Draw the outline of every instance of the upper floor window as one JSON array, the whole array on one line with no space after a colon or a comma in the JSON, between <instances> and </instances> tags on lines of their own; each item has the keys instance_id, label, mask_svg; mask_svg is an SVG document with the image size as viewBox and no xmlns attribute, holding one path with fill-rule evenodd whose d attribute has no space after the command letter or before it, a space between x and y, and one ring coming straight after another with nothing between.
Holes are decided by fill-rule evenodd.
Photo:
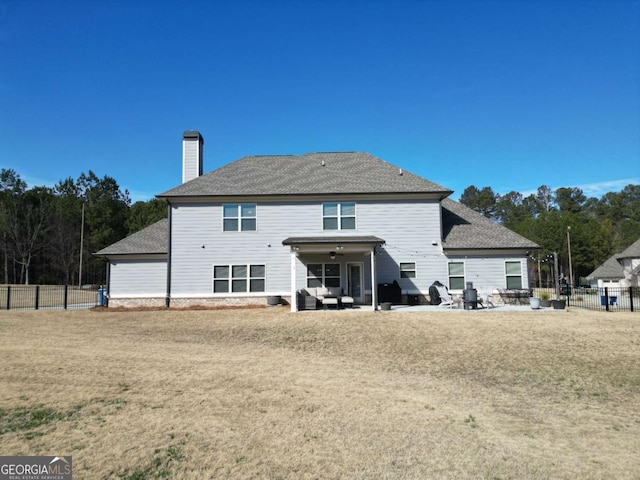
<instances>
[{"instance_id":1,"label":"upper floor window","mask_svg":"<svg viewBox=\"0 0 640 480\"><path fill-rule=\"evenodd\" d=\"M340 203L323 203L323 230L352 230L356 229L356 207L354 202L344 202Z\"/></svg>"},{"instance_id":2,"label":"upper floor window","mask_svg":"<svg viewBox=\"0 0 640 480\"><path fill-rule=\"evenodd\" d=\"M519 261L505 261L506 287L508 289L522 289L522 263Z\"/></svg>"},{"instance_id":3,"label":"upper floor window","mask_svg":"<svg viewBox=\"0 0 640 480\"><path fill-rule=\"evenodd\" d=\"M257 222L256 204L225 204L223 207L223 231L255 231Z\"/></svg>"},{"instance_id":4,"label":"upper floor window","mask_svg":"<svg viewBox=\"0 0 640 480\"><path fill-rule=\"evenodd\" d=\"M465 281L464 262L451 262L448 264L449 276L449 289L454 290L465 290Z\"/></svg>"}]
</instances>

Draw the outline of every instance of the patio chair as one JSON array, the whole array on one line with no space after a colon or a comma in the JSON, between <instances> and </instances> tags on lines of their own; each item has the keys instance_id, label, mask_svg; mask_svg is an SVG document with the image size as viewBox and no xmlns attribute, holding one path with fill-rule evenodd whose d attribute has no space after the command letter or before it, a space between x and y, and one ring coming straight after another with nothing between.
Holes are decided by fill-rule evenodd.
<instances>
[{"instance_id":1,"label":"patio chair","mask_svg":"<svg viewBox=\"0 0 640 480\"><path fill-rule=\"evenodd\" d=\"M478 304L481 305L481 308L495 308L495 306L492 302L493 288L482 288L478 290ZM485 305L486 302L486 307Z\"/></svg>"},{"instance_id":2,"label":"patio chair","mask_svg":"<svg viewBox=\"0 0 640 480\"><path fill-rule=\"evenodd\" d=\"M460 302L460 298L452 298L445 286L436 285L437 290L439 294L441 301L440 306L448 306L452 309L454 305L459 306Z\"/></svg>"}]
</instances>

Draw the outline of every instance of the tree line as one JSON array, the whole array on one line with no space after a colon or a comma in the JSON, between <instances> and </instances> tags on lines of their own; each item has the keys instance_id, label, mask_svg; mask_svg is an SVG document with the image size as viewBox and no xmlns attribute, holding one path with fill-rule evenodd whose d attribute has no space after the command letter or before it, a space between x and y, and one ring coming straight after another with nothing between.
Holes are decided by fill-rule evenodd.
<instances>
[{"instance_id":1,"label":"tree line","mask_svg":"<svg viewBox=\"0 0 640 480\"><path fill-rule=\"evenodd\" d=\"M0 169L0 247L2 266L1 282L8 284L102 284L105 280L105 264L104 259L93 257L93 253L165 217L167 213L166 202L156 199L131 203L128 191L122 190L115 179L106 175L100 178L91 171L74 179L70 177L60 181L53 187L37 186L30 188L13 169ZM551 280L551 254L558 252L562 272L569 278L569 245L570 241L573 279L576 284L615 253L619 253L640 238L640 185L627 185L621 192L610 192L599 198L587 197L580 188L559 188L554 191L547 186L540 186L536 193L526 197L515 191L502 195L494 193L491 187L478 188L472 185L466 188L460 198L461 203L540 245L541 250L532 252L530 258L530 278L533 284L548 284Z\"/></svg>"},{"instance_id":2,"label":"tree line","mask_svg":"<svg viewBox=\"0 0 640 480\"><path fill-rule=\"evenodd\" d=\"M614 254L619 253L640 238L640 185L629 184L621 192L608 192L600 198L587 197L580 188L559 188L554 191L546 185L540 186L535 194L524 197L521 193L512 191L504 195L495 194L490 187L479 188L472 186L465 189L460 199L461 203L540 245L541 249L530 256L530 278L532 285L552 285L552 256L555 251L558 255L561 271L568 279L572 278L575 285L586 282L585 278ZM569 272L569 245L571 257L572 276Z\"/></svg>"},{"instance_id":3,"label":"tree line","mask_svg":"<svg viewBox=\"0 0 640 480\"><path fill-rule=\"evenodd\" d=\"M0 172L0 249L2 265L1 282L7 284L102 284L105 280L105 264L104 259L93 257L93 253L167 216L167 204L157 199L132 204L127 190L122 191L116 180L108 176L100 178L91 171L82 174L75 180L70 177L60 181L54 187L38 186L29 188L16 171L3 168Z\"/></svg>"}]
</instances>

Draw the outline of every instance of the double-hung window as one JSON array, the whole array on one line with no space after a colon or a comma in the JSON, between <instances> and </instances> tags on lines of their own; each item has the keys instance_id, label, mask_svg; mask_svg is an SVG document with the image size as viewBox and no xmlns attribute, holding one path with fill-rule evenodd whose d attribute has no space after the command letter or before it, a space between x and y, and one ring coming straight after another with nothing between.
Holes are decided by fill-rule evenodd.
<instances>
[{"instance_id":1,"label":"double-hung window","mask_svg":"<svg viewBox=\"0 0 640 480\"><path fill-rule=\"evenodd\" d=\"M213 275L214 293L222 293L265 292L265 265L253 265L237 264L235 265L215 265Z\"/></svg>"},{"instance_id":2,"label":"double-hung window","mask_svg":"<svg viewBox=\"0 0 640 480\"><path fill-rule=\"evenodd\" d=\"M507 289L522 289L522 263L519 261L506 261L505 263L506 285Z\"/></svg>"},{"instance_id":3,"label":"double-hung window","mask_svg":"<svg viewBox=\"0 0 640 480\"><path fill-rule=\"evenodd\" d=\"M400 265L400 278L416 278L416 266L415 262L401 262Z\"/></svg>"},{"instance_id":4,"label":"double-hung window","mask_svg":"<svg viewBox=\"0 0 640 480\"><path fill-rule=\"evenodd\" d=\"M324 264L308 264L307 269L307 287L311 288L318 287L340 287L341 283L340 278L340 263L326 263Z\"/></svg>"},{"instance_id":5,"label":"double-hung window","mask_svg":"<svg viewBox=\"0 0 640 480\"><path fill-rule=\"evenodd\" d=\"M465 281L464 262L451 262L448 264L449 276L449 289L454 290L465 290Z\"/></svg>"},{"instance_id":6,"label":"double-hung window","mask_svg":"<svg viewBox=\"0 0 640 480\"><path fill-rule=\"evenodd\" d=\"M255 231L257 223L257 209L256 204L223 204L223 231Z\"/></svg>"},{"instance_id":7,"label":"double-hung window","mask_svg":"<svg viewBox=\"0 0 640 480\"><path fill-rule=\"evenodd\" d=\"M322 207L323 221L323 230L356 230L356 206L354 202L343 202L341 203L323 203Z\"/></svg>"}]
</instances>

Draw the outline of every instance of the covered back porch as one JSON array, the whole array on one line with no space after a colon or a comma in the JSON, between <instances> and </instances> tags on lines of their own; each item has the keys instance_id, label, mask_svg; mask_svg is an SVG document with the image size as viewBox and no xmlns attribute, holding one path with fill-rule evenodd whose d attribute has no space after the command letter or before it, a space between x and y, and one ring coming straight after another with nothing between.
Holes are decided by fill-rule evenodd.
<instances>
[{"instance_id":1,"label":"covered back porch","mask_svg":"<svg viewBox=\"0 0 640 480\"><path fill-rule=\"evenodd\" d=\"M291 311L296 312L302 308L298 303L298 292L305 289L329 288L333 290L340 289L344 295L351 296L356 304L369 305L375 310L378 302L377 297L376 253L378 248L385 243L383 239L373 236L315 236L313 237L289 237L282 242L284 246L289 246L291 250Z\"/></svg>"}]
</instances>

